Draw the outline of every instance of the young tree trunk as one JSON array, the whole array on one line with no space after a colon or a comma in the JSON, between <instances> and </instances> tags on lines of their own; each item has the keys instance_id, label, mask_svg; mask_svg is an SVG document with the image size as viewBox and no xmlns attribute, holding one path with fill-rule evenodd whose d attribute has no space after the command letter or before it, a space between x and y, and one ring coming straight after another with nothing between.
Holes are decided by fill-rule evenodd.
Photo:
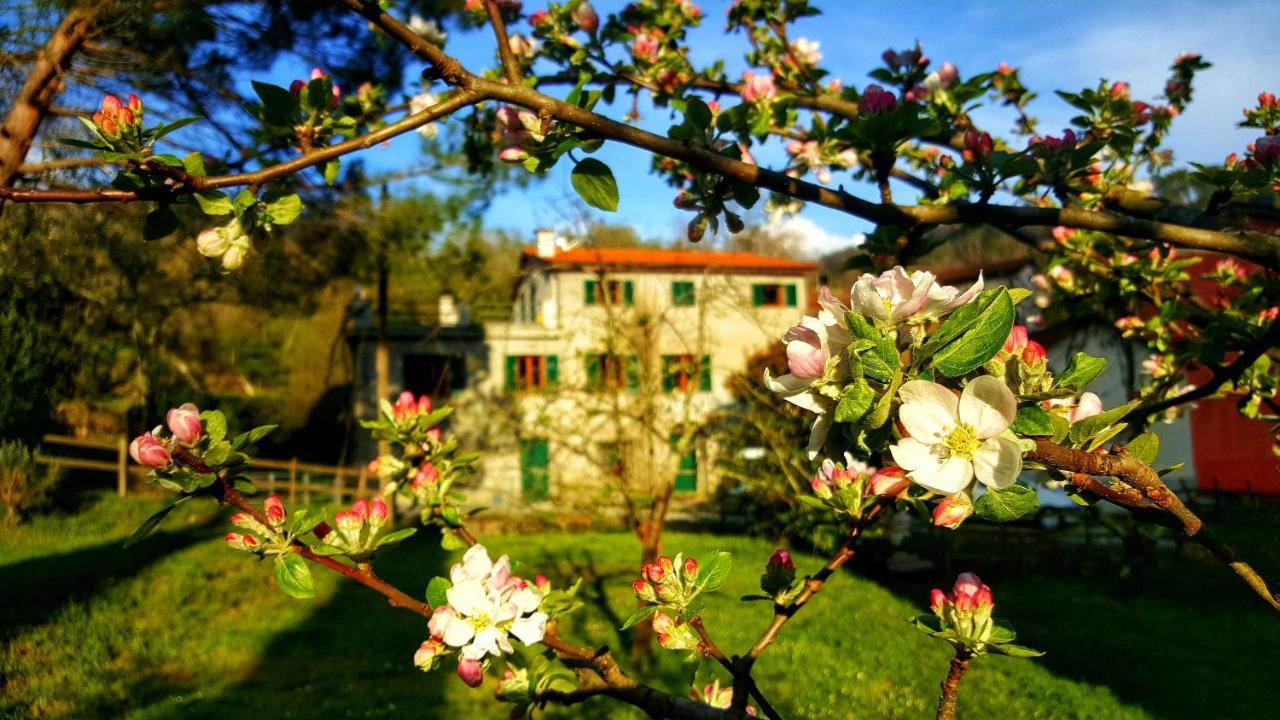
<instances>
[{"instance_id":1,"label":"young tree trunk","mask_svg":"<svg viewBox=\"0 0 1280 720\"><path fill-rule=\"evenodd\" d=\"M12 104L0 130L0 187L12 187L20 175L19 170L27 155L54 96L64 88L63 75L72 58L88 35L104 3L69 12L50 36Z\"/></svg>"}]
</instances>

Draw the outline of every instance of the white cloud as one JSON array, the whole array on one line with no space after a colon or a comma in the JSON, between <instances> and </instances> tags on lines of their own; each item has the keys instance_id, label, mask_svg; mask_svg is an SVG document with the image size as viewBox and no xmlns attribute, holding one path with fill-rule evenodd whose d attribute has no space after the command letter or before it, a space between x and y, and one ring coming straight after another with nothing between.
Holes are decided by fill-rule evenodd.
<instances>
[{"instance_id":1,"label":"white cloud","mask_svg":"<svg viewBox=\"0 0 1280 720\"><path fill-rule=\"evenodd\" d=\"M790 247L794 247L798 254L809 257L817 257L831 253L846 250L861 244L865 239L865 235L861 233L846 235L830 232L812 220L800 215L794 215L770 222L764 226L767 231L787 240Z\"/></svg>"}]
</instances>

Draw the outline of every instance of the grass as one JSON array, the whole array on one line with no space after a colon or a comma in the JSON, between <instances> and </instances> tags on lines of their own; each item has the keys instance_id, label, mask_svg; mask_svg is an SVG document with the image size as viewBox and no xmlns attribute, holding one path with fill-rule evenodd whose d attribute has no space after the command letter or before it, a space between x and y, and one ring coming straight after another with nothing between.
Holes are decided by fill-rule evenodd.
<instances>
[{"instance_id":1,"label":"grass","mask_svg":"<svg viewBox=\"0 0 1280 720\"><path fill-rule=\"evenodd\" d=\"M102 497L75 515L50 515L0 533L0 717L177 719L255 717L294 718L502 718L506 708L492 699L492 680L482 690L470 691L447 670L425 675L413 668L410 656L427 631L421 618L387 607L376 595L330 574L317 573L317 598L301 603L272 589L269 568L224 547L219 539L226 527L213 508L184 504L149 541L126 551L120 543L158 504ZM961 691L960 715L970 718L1267 718L1274 710L1274 659L1280 649L1279 624L1223 570L1189 556L1164 560L1160 572L1139 570L1120 583L1108 574L1031 572L975 567L994 586L999 613L1012 619L1025 643L1049 653L1032 661L993 657L975 661ZM923 610L930 577L873 581L852 573L839 573L806 611L799 614L758 666L757 677L785 717L801 718L930 718L949 649L902 622ZM541 571L555 578L584 577L585 608L565 623L564 635L586 642L605 641L625 655L626 639L615 629L631 607L629 587L638 555L632 538L621 534L545 535L490 538L490 549L519 557L528 575ZM735 599L754 590L761 562L773 548L762 539L702 534L671 534L667 546L697 555L724 548L740 560L726 588L704 614L717 641L731 651L747 647L768 619L768 606ZM392 551L378 564L382 575L415 594L450 561L425 535ZM679 693L715 672L663 652L648 681ZM638 717L607 700L552 712L555 717ZM797 553L803 572L822 560Z\"/></svg>"}]
</instances>

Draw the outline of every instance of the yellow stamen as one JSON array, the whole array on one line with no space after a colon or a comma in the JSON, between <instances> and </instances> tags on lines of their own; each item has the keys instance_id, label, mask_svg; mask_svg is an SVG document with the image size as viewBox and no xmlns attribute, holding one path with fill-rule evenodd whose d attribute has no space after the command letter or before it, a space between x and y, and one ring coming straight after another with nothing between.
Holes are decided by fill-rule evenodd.
<instances>
[{"instance_id":1,"label":"yellow stamen","mask_svg":"<svg viewBox=\"0 0 1280 720\"><path fill-rule=\"evenodd\" d=\"M967 460L972 460L974 453L981 447L982 443L971 425L962 423L955 426L943 441L942 445L947 449L949 456L961 458Z\"/></svg>"}]
</instances>

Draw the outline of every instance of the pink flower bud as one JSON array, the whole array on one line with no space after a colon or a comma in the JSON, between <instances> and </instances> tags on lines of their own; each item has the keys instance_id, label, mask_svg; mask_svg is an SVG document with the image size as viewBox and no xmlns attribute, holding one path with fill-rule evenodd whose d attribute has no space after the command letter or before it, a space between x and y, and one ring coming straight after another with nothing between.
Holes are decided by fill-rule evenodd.
<instances>
[{"instance_id":1,"label":"pink flower bud","mask_svg":"<svg viewBox=\"0 0 1280 720\"><path fill-rule=\"evenodd\" d=\"M433 667L436 659L444 649L443 645L439 642L434 640L428 640L423 642L413 656L413 661L416 666L424 671L429 670Z\"/></svg>"},{"instance_id":2,"label":"pink flower bud","mask_svg":"<svg viewBox=\"0 0 1280 720\"><path fill-rule=\"evenodd\" d=\"M1112 98L1117 99L1121 99L1128 96L1130 87L1128 82L1119 81L1112 84L1109 91Z\"/></svg>"},{"instance_id":3,"label":"pink flower bud","mask_svg":"<svg viewBox=\"0 0 1280 720\"><path fill-rule=\"evenodd\" d=\"M414 476L413 486L415 490L423 484L437 484L439 481L439 472L433 464L429 462L424 462L418 469Z\"/></svg>"},{"instance_id":4,"label":"pink flower bud","mask_svg":"<svg viewBox=\"0 0 1280 720\"><path fill-rule=\"evenodd\" d=\"M647 581L643 579L638 579L632 582L632 589L635 594L643 599L647 599L653 596L653 592L651 587Z\"/></svg>"},{"instance_id":5,"label":"pink flower bud","mask_svg":"<svg viewBox=\"0 0 1280 720\"><path fill-rule=\"evenodd\" d=\"M551 15L545 10L539 10L530 15L530 22L535 28L551 21Z\"/></svg>"},{"instance_id":6,"label":"pink flower bud","mask_svg":"<svg viewBox=\"0 0 1280 720\"><path fill-rule=\"evenodd\" d=\"M434 442L440 442L442 435L441 431L439 427L432 427L427 432L427 438Z\"/></svg>"},{"instance_id":7,"label":"pink flower bud","mask_svg":"<svg viewBox=\"0 0 1280 720\"><path fill-rule=\"evenodd\" d=\"M594 34L598 28L599 24L599 16L589 2L582 2L572 11L571 16L572 20L584 31L589 34Z\"/></svg>"},{"instance_id":8,"label":"pink flower bud","mask_svg":"<svg viewBox=\"0 0 1280 720\"><path fill-rule=\"evenodd\" d=\"M822 500L827 500L833 497L833 484L829 478L821 474L819 474L812 479L811 483L811 487L815 495Z\"/></svg>"},{"instance_id":9,"label":"pink flower bud","mask_svg":"<svg viewBox=\"0 0 1280 720\"><path fill-rule=\"evenodd\" d=\"M800 324L791 327L783 337L785 343L788 362L788 369L793 376L801 380L812 380L822 376L826 368L827 352L820 337L815 330Z\"/></svg>"},{"instance_id":10,"label":"pink flower bud","mask_svg":"<svg viewBox=\"0 0 1280 720\"><path fill-rule=\"evenodd\" d=\"M770 100L776 96L776 90L773 75L758 74L752 71L747 71L743 74L740 93L742 98L745 102L751 103Z\"/></svg>"},{"instance_id":11,"label":"pink flower bud","mask_svg":"<svg viewBox=\"0 0 1280 720\"><path fill-rule=\"evenodd\" d=\"M971 129L964 132L964 144L966 152L974 158L980 159L988 157L992 152L994 148L994 142L992 138L989 134L984 132L980 133Z\"/></svg>"},{"instance_id":12,"label":"pink flower bud","mask_svg":"<svg viewBox=\"0 0 1280 720\"><path fill-rule=\"evenodd\" d=\"M453 619L454 615L453 609L446 605L442 605L435 608L428 622L428 629L433 639L439 639L443 637L446 628Z\"/></svg>"},{"instance_id":13,"label":"pink flower bud","mask_svg":"<svg viewBox=\"0 0 1280 720\"><path fill-rule=\"evenodd\" d=\"M933 515L933 525L953 529L958 528L973 511L972 503L967 496L959 493L945 498L936 506Z\"/></svg>"},{"instance_id":14,"label":"pink flower bud","mask_svg":"<svg viewBox=\"0 0 1280 720\"><path fill-rule=\"evenodd\" d=\"M375 498L370 505L370 516L374 522L380 524L386 520L388 516L388 508L385 502L380 498Z\"/></svg>"},{"instance_id":15,"label":"pink flower bud","mask_svg":"<svg viewBox=\"0 0 1280 720\"><path fill-rule=\"evenodd\" d=\"M858 106L860 114L869 115L876 115L893 111L897 106L897 101L893 93L887 91L877 84L871 84L865 89Z\"/></svg>"},{"instance_id":16,"label":"pink flower bud","mask_svg":"<svg viewBox=\"0 0 1280 720\"><path fill-rule=\"evenodd\" d=\"M1046 352L1042 345L1033 340L1029 340L1026 346L1022 353L1022 359L1028 366L1036 366L1045 362L1046 358Z\"/></svg>"},{"instance_id":17,"label":"pink flower bud","mask_svg":"<svg viewBox=\"0 0 1280 720\"><path fill-rule=\"evenodd\" d=\"M906 491L910 485L905 469L898 466L888 466L877 471L873 474L869 484L870 493L878 497L891 497L896 498Z\"/></svg>"},{"instance_id":18,"label":"pink flower bud","mask_svg":"<svg viewBox=\"0 0 1280 720\"><path fill-rule=\"evenodd\" d=\"M540 574L535 576L534 584L540 590L546 590L550 585L550 580L544 575Z\"/></svg>"},{"instance_id":19,"label":"pink flower bud","mask_svg":"<svg viewBox=\"0 0 1280 720\"><path fill-rule=\"evenodd\" d=\"M483 682L483 668L480 662L475 660L464 659L459 661L457 670L459 678L467 685L472 688L479 687Z\"/></svg>"},{"instance_id":20,"label":"pink flower bud","mask_svg":"<svg viewBox=\"0 0 1280 720\"><path fill-rule=\"evenodd\" d=\"M691 579L696 577L698 573L698 563L694 558L690 557L685 559L683 569L685 578Z\"/></svg>"},{"instance_id":21,"label":"pink flower bud","mask_svg":"<svg viewBox=\"0 0 1280 720\"><path fill-rule=\"evenodd\" d=\"M305 81L298 79L296 79L291 82L289 89L292 95L297 96L306 85Z\"/></svg>"},{"instance_id":22,"label":"pink flower bud","mask_svg":"<svg viewBox=\"0 0 1280 720\"><path fill-rule=\"evenodd\" d=\"M1003 348L1004 352L1012 354L1020 352L1027 347L1028 339L1028 335L1027 328L1022 325L1015 325L1011 330L1010 334L1006 340Z\"/></svg>"},{"instance_id":23,"label":"pink flower bud","mask_svg":"<svg viewBox=\"0 0 1280 720\"><path fill-rule=\"evenodd\" d=\"M166 422L170 431L177 440L185 445L193 445L203 433L199 410L193 403L185 403L176 408L170 409L166 416Z\"/></svg>"},{"instance_id":24,"label":"pink flower bud","mask_svg":"<svg viewBox=\"0 0 1280 720\"><path fill-rule=\"evenodd\" d=\"M670 574L674 572L673 560L667 556L660 556L657 561L658 566L660 567L665 574Z\"/></svg>"},{"instance_id":25,"label":"pink flower bud","mask_svg":"<svg viewBox=\"0 0 1280 720\"><path fill-rule=\"evenodd\" d=\"M529 153L518 145L513 144L505 147L499 152L499 159L508 163L518 163L523 161L529 157Z\"/></svg>"},{"instance_id":26,"label":"pink flower bud","mask_svg":"<svg viewBox=\"0 0 1280 720\"><path fill-rule=\"evenodd\" d=\"M766 564L769 569L781 569L794 571L796 567L788 551L784 549L778 549L771 556Z\"/></svg>"},{"instance_id":27,"label":"pink flower bud","mask_svg":"<svg viewBox=\"0 0 1280 720\"><path fill-rule=\"evenodd\" d=\"M133 439L129 448L130 455L135 462L144 466L152 468L163 468L169 465L171 457L169 452L162 442L151 433L146 433Z\"/></svg>"},{"instance_id":28,"label":"pink flower bud","mask_svg":"<svg viewBox=\"0 0 1280 720\"><path fill-rule=\"evenodd\" d=\"M974 593L973 598L976 606L980 609L988 609L994 606L993 596L989 587L984 584Z\"/></svg>"},{"instance_id":29,"label":"pink flower bud","mask_svg":"<svg viewBox=\"0 0 1280 720\"><path fill-rule=\"evenodd\" d=\"M352 506L351 512L362 521L369 517L369 510L368 503L363 500L357 500Z\"/></svg>"},{"instance_id":30,"label":"pink flower bud","mask_svg":"<svg viewBox=\"0 0 1280 720\"><path fill-rule=\"evenodd\" d=\"M938 72L941 83L943 88L950 87L958 78L958 70L956 66L949 62L944 62Z\"/></svg>"},{"instance_id":31,"label":"pink flower bud","mask_svg":"<svg viewBox=\"0 0 1280 720\"><path fill-rule=\"evenodd\" d=\"M934 588L930 594L930 604L931 608L935 614L941 614L942 610L946 604L946 596L942 590Z\"/></svg>"},{"instance_id":32,"label":"pink flower bud","mask_svg":"<svg viewBox=\"0 0 1280 720\"><path fill-rule=\"evenodd\" d=\"M350 511L337 511L334 516L335 523L339 529L345 533L357 532L363 524L363 518Z\"/></svg>"},{"instance_id":33,"label":"pink flower bud","mask_svg":"<svg viewBox=\"0 0 1280 720\"><path fill-rule=\"evenodd\" d=\"M269 520L274 524L278 524L284 521L286 513L283 503L279 496L275 495L271 495L265 500L263 505Z\"/></svg>"},{"instance_id":34,"label":"pink flower bud","mask_svg":"<svg viewBox=\"0 0 1280 720\"><path fill-rule=\"evenodd\" d=\"M394 416L398 419L413 414L417 408L416 400L412 392L406 390L399 395L393 409Z\"/></svg>"},{"instance_id":35,"label":"pink flower bud","mask_svg":"<svg viewBox=\"0 0 1280 720\"><path fill-rule=\"evenodd\" d=\"M107 117L114 117L122 107L120 100L113 94L106 94L103 99L101 107L102 114Z\"/></svg>"},{"instance_id":36,"label":"pink flower bud","mask_svg":"<svg viewBox=\"0 0 1280 720\"><path fill-rule=\"evenodd\" d=\"M652 624L653 629L656 633L667 634L671 632L675 624L670 616L662 612L654 613Z\"/></svg>"},{"instance_id":37,"label":"pink flower bud","mask_svg":"<svg viewBox=\"0 0 1280 720\"><path fill-rule=\"evenodd\" d=\"M954 606L957 613L962 614L967 614L972 612L975 605L973 597L966 593L955 593Z\"/></svg>"},{"instance_id":38,"label":"pink flower bud","mask_svg":"<svg viewBox=\"0 0 1280 720\"><path fill-rule=\"evenodd\" d=\"M971 595L977 592L978 589L983 586L983 581L974 573L970 572L966 572L958 575L952 591L958 595L962 593Z\"/></svg>"},{"instance_id":39,"label":"pink flower bud","mask_svg":"<svg viewBox=\"0 0 1280 720\"><path fill-rule=\"evenodd\" d=\"M650 581L654 583L660 583L665 575L664 567L656 563L648 563L643 566L642 573Z\"/></svg>"},{"instance_id":40,"label":"pink flower bud","mask_svg":"<svg viewBox=\"0 0 1280 720\"><path fill-rule=\"evenodd\" d=\"M1094 416L1103 412L1103 405L1099 396L1091 392L1085 392L1080 397L1076 405L1069 410L1068 415L1068 421L1073 424L1088 417Z\"/></svg>"}]
</instances>

